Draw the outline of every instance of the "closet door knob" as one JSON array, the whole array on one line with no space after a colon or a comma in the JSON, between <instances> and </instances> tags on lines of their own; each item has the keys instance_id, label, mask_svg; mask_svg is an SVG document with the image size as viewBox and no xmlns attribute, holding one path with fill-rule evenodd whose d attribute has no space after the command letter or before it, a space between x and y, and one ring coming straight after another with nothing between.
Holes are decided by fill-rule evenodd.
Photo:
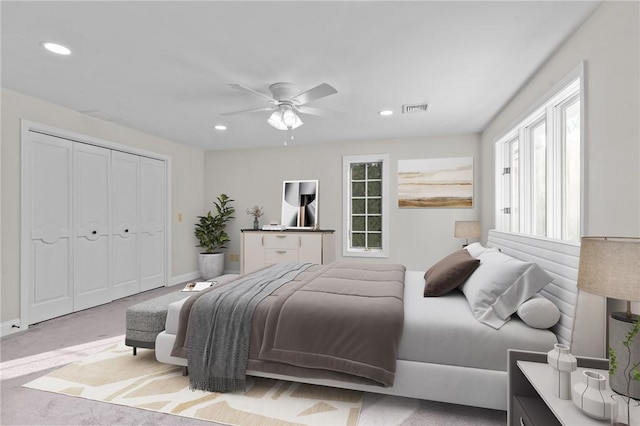
<instances>
[{"instance_id":1,"label":"closet door knob","mask_svg":"<svg viewBox=\"0 0 640 426\"><path fill-rule=\"evenodd\" d=\"M91 232L93 233L91 234L96 235L97 233L97 231L95 230Z\"/></svg>"},{"instance_id":2,"label":"closet door knob","mask_svg":"<svg viewBox=\"0 0 640 426\"><path fill-rule=\"evenodd\" d=\"M125 229L124 232L127 233L130 231L127 229Z\"/></svg>"}]
</instances>

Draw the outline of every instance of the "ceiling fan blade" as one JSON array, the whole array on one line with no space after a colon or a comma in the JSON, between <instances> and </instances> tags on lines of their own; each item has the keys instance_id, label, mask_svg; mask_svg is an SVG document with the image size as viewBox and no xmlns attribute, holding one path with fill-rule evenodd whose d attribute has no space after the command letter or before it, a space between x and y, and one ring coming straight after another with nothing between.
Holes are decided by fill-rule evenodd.
<instances>
[{"instance_id":1,"label":"ceiling fan blade","mask_svg":"<svg viewBox=\"0 0 640 426\"><path fill-rule=\"evenodd\" d=\"M271 111L275 109L274 107L260 107L262 108L257 108L244 110L229 112L220 114L220 115L225 116L230 116L237 115L245 113L259 112L266 111Z\"/></svg>"},{"instance_id":2,"label":"ceiling fan blade","mask_svg":"<svg viewBox=\"0 0 640 426\"><path fill-rule=\"evenodd\" d=\"M299 94L292 98L290 101L298 105L303 105L312 101L337 93L337 90L327 83L323 83L315 87Z\"/></svg>"},{"instance_id":3,"label":"ceiling fan blade","mask_svg":"<svg viewBox=\"0 0 640 426\"><path fill-rule=\"evenodd\" d=\"M328 110L320 108L310 106L306 106L300 105L301 106L294 105L293 108L297 111L303 114L306 114L320 116L326 116L331 114L333 112Z\"/></svg>"},{"instance_id":4,"label":"ceiling fan blade","mask_svg":"<svg viewBox=\"0 0 640 426\"><path fill-rule=\"evenodd\" d=\"M254 90L245 86L238 84L227 84L231 87L237 90L242 91L248 92L259 96L273 103L274 103L278 102L271 97L260 92Z\"/></svg>"}]
</instances>

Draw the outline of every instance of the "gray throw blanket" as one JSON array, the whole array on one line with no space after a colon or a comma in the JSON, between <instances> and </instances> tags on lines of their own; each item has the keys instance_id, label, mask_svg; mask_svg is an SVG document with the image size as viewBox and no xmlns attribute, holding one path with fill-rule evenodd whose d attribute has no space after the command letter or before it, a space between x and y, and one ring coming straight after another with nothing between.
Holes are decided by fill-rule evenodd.
<instances>
[{"instance_id":1,"label":"gray throw blanket","mask_svg":"<svg viewBox=\"0 0 640 426\"><path fill-rule=\"evenodd\" d=\"M246 368L249 354L249 346L252 316L257 304L281 286L294 278L301 272L307 269L312 264L277 264L240 278L229 285L213 289L202 295L195 301L189 317L188 334L189 345L188 358L190 388L215 392L231 392L245 389Z\"/></svg>"}]
</instances>

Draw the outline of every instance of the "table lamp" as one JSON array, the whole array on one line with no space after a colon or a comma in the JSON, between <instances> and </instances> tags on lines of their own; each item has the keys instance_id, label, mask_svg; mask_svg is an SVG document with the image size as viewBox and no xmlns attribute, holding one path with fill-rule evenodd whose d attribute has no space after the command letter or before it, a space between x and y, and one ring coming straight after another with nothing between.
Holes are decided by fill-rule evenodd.
<instances>
[{"instance_id":1,"label":"table lamp","mask_svg":"<svg viewBox=\"0 0 640 426\"><path fill-rule=\"evenodd\" d=\"M581 290L607 297L626 301L626 312L613 312L609 318L609 347L615 350L618 361L618 367L615 374L610 377L610 386L616 392L636 399L640 397L640 382L631 379L631 385L627 393L627 382L624 376L624 370L629 360L634 364L640 361L640 335L630 347L630 351L621 343L626 339L626 335L632 328L637 315L631 313L631 301L640 301L640 238L614 237L583 237L581 245L577 287Z\"/></svg>"},{"instance_id":2,"label":"table lamp","mask_svg":"<svg viewBox=\"0 0 640 426\"><path fill-rule=\"evenodd\" d=\"M468 245L469 238L480 238L481 234L481 229L479 221L455 221L454 234L454 238L465 238L466 240L465 244L462 246L465 247Z\"/></svg>"}]
</instances>

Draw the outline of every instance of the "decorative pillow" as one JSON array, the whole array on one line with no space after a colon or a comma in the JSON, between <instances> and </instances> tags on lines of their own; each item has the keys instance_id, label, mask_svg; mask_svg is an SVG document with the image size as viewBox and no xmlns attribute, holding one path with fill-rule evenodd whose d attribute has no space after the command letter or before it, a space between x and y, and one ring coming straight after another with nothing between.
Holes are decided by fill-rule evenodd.
<instances>
[{"instance_id":1,"label":"decorative pillow","mask_svg":"<svg viewBox=\"0 0 640 426\"><path fill-rule=\"evenodd\" d=\"M521 304L553 280L545 271L536 264L521 261L498 251L488 250L478 256L481 262L479 266L466 281L461 288L470 305L472 312L477 320L496 329L500 328L505 323Z\"/></svg>"},{"instance_id":2,"label":"decorative pillow","mask_svg":"<svg viewBox=\"0 0 640 426\"><path fill-rule=\"evenodd\" d=\"M559 308L551 301L538 294L534 294L532 297L520 305L517 310L518 316L530 327L542 329L547 329L554 326L559 321L561 314Z\"/></svg>"},{"instance_id":3,"label":"decorative pillow","mask_svg":"<svg viewBox=\"0 0 640 426\"><path fill-rule=\"evenodd\" d=\"M425 280L424 297L434 297L443 295L456 288L466 280L480 264L480 260L472 258L467 250L461 249L447 256L431 267L424 275Z\"/></svg>"}]
</instances>

